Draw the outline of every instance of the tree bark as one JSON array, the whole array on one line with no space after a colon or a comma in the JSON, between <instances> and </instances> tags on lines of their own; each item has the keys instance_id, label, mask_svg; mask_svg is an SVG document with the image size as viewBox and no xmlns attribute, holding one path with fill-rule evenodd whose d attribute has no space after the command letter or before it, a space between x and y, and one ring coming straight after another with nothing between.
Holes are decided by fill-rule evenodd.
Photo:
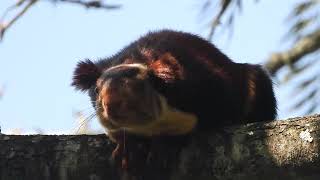
<instances>
[{"instance_id":1,"label":"tree bark","mask_svg":"<svg viewBox=\"0 0 320 180\"><path fill-rule=\"evenodd\" d=\"M316 180L320 179L320 115L282 120L266 123L255 123L219 129L211 133L199 133L191 136L186 144L182 146L176 146L169 143L155 143L149 150L153 153L146 158L138 158L143 162L134 167L135 171L131 171L119 168L110 158L115 145L104 135L34 135L23 136L0 135L0 180L97 180L108 179L112 180L129 179L139 180L143 179L160 180L206 180L235 179L240 180L244 179L289 180Z\"/></svg>"}]
</instances>

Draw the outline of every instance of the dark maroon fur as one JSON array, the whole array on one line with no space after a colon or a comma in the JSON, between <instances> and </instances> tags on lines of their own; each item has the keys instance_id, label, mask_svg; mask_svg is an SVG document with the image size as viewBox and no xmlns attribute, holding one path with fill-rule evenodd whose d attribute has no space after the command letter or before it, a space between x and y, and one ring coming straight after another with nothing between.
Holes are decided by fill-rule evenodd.
<instances>
[{"instance_id":1,"label":"dark maroon fur","mask_svg":"<svg viewBox=\"0 0 320 180\"><path fill-rule=\"evenodd\" d=\"M99 70L105 70L112 66L127 63L142 63L148 65L153 72L159 72L159 69L151 69L159 67L153 65L166 53L170 53L176 60L179 66L183 71L183 76L172 80L172 74L182 74L174 72L174 67L169 73L170 81L164 76L157 76L157 73L151 74L150 81L158 92L165 96L171 106L183 111L193 113L197 115L199 119L199 128L210 129L233 124L273 120L276 116L276 101L272 87L272 82L268 75L260 66L236 63L232 61L209 42L197 36L187 33L168 30L163 30L156 32L151 32L132 43L113 56L109 58L98 61L93 64L91 61L80 62L75 72L73 85L80 90L86 90L95 85L95 82L101 73ZM255 83L257 87L257 96L248 113L244 115L244 107L247 96L247 73L255 73L257 80ZM151 50L147 55L142 49Z\"/></svg>"},{"instance_id":2,"label":"dark maroon fur","mask_svg":"<svg viewBox=\"0 0 320 180\"><path fill-rule=\"evenodd\" d=\"M273 89L271 80L270 80L268 72L258 65L249 65L248 63L247 67L247 71L248 71L255 74L256 79L255 83L257 88L255 92L256 92L256 96L255 101L254 101L251 106L255 108L247 114L246 119L250 120L250 122L259 121L269 120L273 120L274 119L276 114L277 106L273 91L270 91Z\"/></svg>"},{"instance_id":3,"label":"dark maroon fur","mask_svg":"<svg viewBox=\"0 0 320 180\"><path fill-rule=\"evenodd\" d=\"M101 75L101 71L98 68L93 62L89 60L85 60L78 63L76 68L74 72L73 80L72 85L76 87L76 89L84 91L88 90L89 88L95 85L96 81L99 77Z\"/></svg>"},{"instance_id":4,"label":"dark maroon fur","mask_svg":"<svg viewBox=\"0 0 320 180\"><path fill-rule=\"evenodd\" d=\"M268 121L275 119L276 115L276 101L272 86L272 82L267 73L259 65L242 64L233 62L213 45L207 41L197 36L187 33L168 30L163 30L150 33L133 42L113 56L105 59L100 60L94 63L88 60L79 63L75 71L72 85L78 89L84 91L88 91L90 97L95 108L96 95L95 90L97 80L102 73L109 68L119 64L136 63L141 63L147 65L150 71L147 81L152 84L153 88L167 99L169 105L181 111L189 112L195 114L199 119L197 128L193 132L211 130L224 126L251 122ZM144 163L150 144L162 144L166 143L175 138L159 137L154 137L150 140L143 137L137 137L143 140L134 140L135 135L127 134L122 138L116 140L120 148L124 145L123 138L127 140L126 149L122 150L119 156L128 160L135 163ZM171 141L178 146L184 144L181 139ZM144 142L146 151L142 151L139 147L140 142ZM253 92L248 88L250 83L254 84ZM146 167L145 165L141 166L131 165L131 167ZM251 94L255 94L255 98L251 98ZM157 146L155 151L151 150L156 153L159 148ZM119 153L116 149L114 154ZM173 146L168 143L168 147ZM144 168L140 171L145 172Z\"/></svg>"}]
</instances>

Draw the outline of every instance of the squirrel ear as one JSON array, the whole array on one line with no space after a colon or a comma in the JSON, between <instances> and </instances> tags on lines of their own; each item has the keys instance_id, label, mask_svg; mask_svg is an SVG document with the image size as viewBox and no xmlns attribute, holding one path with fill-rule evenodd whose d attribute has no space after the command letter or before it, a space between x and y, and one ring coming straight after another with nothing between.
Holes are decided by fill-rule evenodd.
<instances>
[{"instance_id":1,"label":"squirrel ear","mask_svg":"<svg viewBox=\"0 0 320 180\"><path fill-rule=\"evenodd\" d=\"M184 74L182 66L179 63L175 57L173 57L170 53L166 53L161 56L155 61L151 64L151 68L156 76L161 79L168 83L174 82L176 80L180 80L184 78Z\"/></svg>"},{"instance_id":2,"label":"squirrel ear","mask_svg":"<svg viewBox=\"0 0 320 180\"><path fill-rule=\"evenodd\" d=\"M101 72L97 66L91 61L87 59L88 60L82 61L81 61L78 63L76 68L73 74L72 86L73 86L78 90L85 91L87 90L96 83L97 79L100 77L101 73Z\"/></svg>"}]
</instances>

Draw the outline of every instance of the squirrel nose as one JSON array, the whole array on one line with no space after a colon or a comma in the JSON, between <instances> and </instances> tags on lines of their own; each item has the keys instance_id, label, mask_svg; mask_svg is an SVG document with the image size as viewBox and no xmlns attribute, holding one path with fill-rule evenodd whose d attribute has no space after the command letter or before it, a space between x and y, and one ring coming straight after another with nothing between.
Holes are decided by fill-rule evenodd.
<instances>
[{"instance_id":1,"label":"squirrel nose","mask_svg":"<svg viewBox=\"0 0 320 180\"><path fill-rule=\"evenodd\" d=\"M104 106L105 108L106 113L107 111L108 116L109 116L115 119L119 118L123 116L125 112L124 112L126 108L126 103L124 101L116 100L117 101L106 102Z\"/></svg>"}]
</instances>

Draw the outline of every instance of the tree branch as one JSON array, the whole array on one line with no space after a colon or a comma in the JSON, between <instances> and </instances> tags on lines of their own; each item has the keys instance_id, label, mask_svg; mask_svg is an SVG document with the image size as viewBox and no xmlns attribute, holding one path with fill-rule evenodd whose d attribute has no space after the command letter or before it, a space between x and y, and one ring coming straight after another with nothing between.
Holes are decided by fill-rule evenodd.
<instances>
[{"instance_id":1,"label":"tree branch","mask_svg":"<svg viewBox=\"0 0 320 180\"><path fill-rule=\"evenodd\" d=\"M40 0L19 0L18 2L6 9L1 18L0 19L0 42L3 38L5 33L9 28L11 26L27 12L35 3L39 1ZM50 0L48 1L55 2L61 2L70 3L83 6L87 8L95 8L112 10L114 9L118 9L122 6L118 5L109 5L100 0L92 0L88 1L78 0ZM5 17L9 12L17 9L23 6L24 4L24 7L14 15L14 17L6 23L4 21Z\"/></svg>"},{"instance_id":2,"label":"tree branch","mask_svg":"<svg viewBox=\"0 0 320 180\"><path fill-rule=\"evenodd\" d=\"M265 66L269 71L272 75L275 75L277 71L285 65L288 64L293 64L301 59L303 56L316 51L319 50L320 46L320 30L318 30L306 36L297 42L291 49L284 52L272 54L267 60L265 64Z\"/></svg>"},{"instance_id":3,"label":"tree branch","mask_svg":"<svg viewBox=\"0 0 320 180\"><path fill-rule=\"evenodd\" d=\"M209 33L207 39L210 40L211 40L214 34L216 28L220 23L220 21L222 17L225 13L228 7L230 7L231 0L221 0L220 3L221 3L220 5L220 9L217 14L212 20Z\"/></svg>"},{"instance_id":4,"label":"tree branch","mask_svg":"<svg viewBox=\"0 0 320 180\"><path fill-rule=\"evenodd\" d=\"M103 1L99 0L84 1L82 0L49 0L55 2L61 1L59 2L71 3L73 4L85 6L87 8L98 8L111 10L109 9L117 9L121 8L121 5L111 5L103 3Z\"/></svg>"},{"instance_id":5,"label":"tree branch","mask_svg":"<svg viewBox=\"0 0 320 180\"><path fill-rule=\"evenodd\" d=\"M65 180L110 179L114 180L123 179L146 179L161 180L165 179L186 180L196 179L203 180L237 179L282 180L294 180L299 179L318 180L320 176L320 114L308 117L290 119L286 121L276 121L268 123L254 123L246 125L225 128L209 134L203 133L192 136L187 145L180 149L176 145L167 143L151 145L150 151L154 153L144 161L139 158L142 162L135 167L136 171L120 171L109 159L114 146L104 135L66 135L54 136L38 135L26 136L0 135L0 177L7 180L26 179L41 180L46 179Z\"/></svg>"},{"instance_id":6,"label":"tree branch","mask_svg":"<svg viewBox=\"0 0 320 180\"><path fill-rule=\"evenodd\" d=\"M0 42L3 38L4 34L8 28L14 24L22 15L26 13L29 8L39 0L29 0L26 5L22 8L22 10L17 13L8 23L4 23L0 22ZM23 4L25 0L21 0L13 6L7 10L15 8L13 7L18 7L22 5ZM3 17L7 14L8 11L6 11L4 16Z\"/></svg>"}]
</instances>

